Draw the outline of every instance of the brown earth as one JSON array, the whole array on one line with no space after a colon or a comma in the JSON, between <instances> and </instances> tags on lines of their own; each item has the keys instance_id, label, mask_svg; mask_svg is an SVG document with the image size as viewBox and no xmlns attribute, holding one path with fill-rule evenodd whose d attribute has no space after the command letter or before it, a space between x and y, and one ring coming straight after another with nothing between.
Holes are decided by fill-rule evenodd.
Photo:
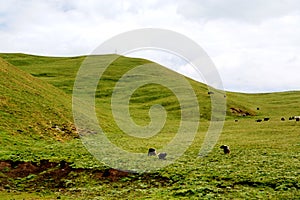
<instances>
[{"instance_id":1,"label":"brown earth","mask_svg":"<svg viewBox=\"0 0 300 200\"><path fill-rule=\"evenodd\" d=\"M248 111L238 108L236 108L232 107L231 109L230 107L230 112L233 114L241 116L254 116L255 114L255 113Z\"/></svg>"},{"instance_id":2,"label":"brown earth","mask_svg":"<svg viewBox=\"0 0 300 200\"><path fill-rule=\"evenodd\" d=\"M31 174L37 175L42 173L43 175L54 176L51 178L58 179L65 176L69 173L73 171L78 172L87 171L91 171L96 177L101 178L108 178L112 180L116 180L122 177L127 176L132 173L110 168L102 171L100 170L83 169L79 168L72 168L70 165L72 164L63 160L58 163L56 162L51 162L48 160L41 160L39 163L35 162L13 161L8 160L4 161L0 161L0 171L9 178L22 178L26 177Z\"/></svg>"},{"instance_id":3,"label":"brown earth","mask_svg":"<svg viewBox=\"0 0 300 200\"><path fill-rule=\"evenodd\" d=\"M176 177L175 178L162 176L158 173L144 173L140 174L133 172L121 171L113 168L99 169L72 168L72 164L63 160L59 162L54 162L47 160L42 160L38 162L12 161L10 160L0 161L0 191L12 192L15 191L23 191L40 192L46 190L66 192L71 188L73 192L76 192L76 188L80 185L90 181L95 181L101 184L109 184L113 182L121 181L126 184L130 184L135 181L142 181L154 187L161 187L161 186L173 184L178 181ZM85 177L81 181L80 177Z\"/></svg>"},{"instance_id":4,"label":"brown earth","mask_svg":"<svg viewBox=\"0 0 300 200\"><path fill-rule=\"evenodd\" d=\"M63 160L59 162L52 162L48 160L42 160L38 162L31 162L17 161L5 160L0 162L0 190L7 189L14 185L11 180L16 180L25 179L31 175L35 176L34 182L30 183L29 177L29 181L28 186L33 185L37 185L40 183L44 183L44 186L51 188L65 188L64 179L67 179L70 173L73 172L76 174L81 173L89 173L93 178L101 180L118 181L120 178L132 175L132 173L110 168L109 169L97 170L92 169L74 168L70 165L73 163L69 163Z\"/></svg>"}]
</instances>

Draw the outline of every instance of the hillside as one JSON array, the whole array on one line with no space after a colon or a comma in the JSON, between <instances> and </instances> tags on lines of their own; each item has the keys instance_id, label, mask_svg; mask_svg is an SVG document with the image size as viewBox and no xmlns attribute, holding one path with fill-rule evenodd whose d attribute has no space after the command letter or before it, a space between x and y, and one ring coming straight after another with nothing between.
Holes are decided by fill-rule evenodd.
<instances>
[{"instance_id":1,"label":"hillside","mask_svg":"<svg viewBox=\"0 0 300 200\"><path fill-rule=\"evenodd\" d=\"M173 163L152 173L131 173L113 169L111 165L99 161L86 150L82 139L77 138L72 119L72 92L77 71L86 57L47 57L22 54L7 54L1 53L0 59L0 199L99 199L177 199L181 198L192 199L299 199L300 195L299 175L300 143L299 136L300 124L294 120L280 121L281 117L300 115L299 99L300 91L262 94L248 94L227 92L225 97L219 90L209 96L207 85L189 79L199 102L201 121L197 133L182 156ZM150 138L135 138L124 133L117 125L111 109L112 102L111 96L118 92L122 93L124 85L119 87L118 91L113 90L120 80L126 82L131 74L126 74L139 65L152 64L149 60L120 57L105 71L98 84L95 94L96 111L99 122L110 141L127 152L142 153L142 165L152 159L158 163L168 162L173 157L172 152L168 151L167 160L160 160L156 157L147 157L147 151L150 146L159 149L167 145L174 138L180 122L180 107L177 99L168 88L154 84L147 84L133 91L129 103L130 114L135 123L142 126L150 124L149 111L152 104L160 104L164 106L168 114L164 128L156 135ZM212 151L205 157L198 156L211 120L211 95L225 99L227 103L227 114L222 133ZM173 78L171 82L177 83L177 74L154 63L154 67ZM229 145L231 150L230 155L225 155L219 147L224 144ZM102 153L109 149L102 146L102 140L97 140L96 149ZM172 146L177 151L186 141L180 139L177 144ZM104 63L114 55L102 55L98 57ZM268 122L256 123L255 119L270 117ZM87 73L93 74L93 70Z\"/></svg>"},{"instance_id":2,"label":"hillside","mask_svg":"<svg viewBox=\"0 0 300 200\"><path fill-rule=\"evenodd\" d=\"M51 85L46 82L34 77L27 73L22 71L0 58L0 87L1 85L0 94L0 112L1 116L0 121L0 130L14 135L15 134L27 135L36 134L42 136L50 136L59 139L74 137L75 134L71 127L72 121L72 117L70 109L71 107L71 98L59 89Z\"/></svg>"},{"instance_id":3,"label":"hillside","mask_svg":"<svg viewBox=\"0 0 300 200\"><path fill-rule=\"evenodd\" d=\"M39 78L61 89L68 94L71 94L77 71L86 57L85 56L75 57L48 57L20 54L7 54L1 53L0 56L8 62L29 73L34 76ZM103 76L101 84L102 90L109 92L122 75L136 66L152 63L151 61L143 59L131 58L124 57L122 56L114 62ZM200 111L202 119L210 120L210 95L208 95L208 87L204 84L189 79L194 89L200 103ZM228 116L238 116L246 113L248 115L256 115L255 111L256 107L251 108L246 106L243 100L239 101L239 94L233 98L226 98L228 106L227 113ZM135 95L140 96L139 101L144 103L149 101L149 97L148 99L150 89L151 89L151 95L153 99L160 99L154 95L161 95L160 88L154 88L144 88L144 92ZM99 60L105 61L114 55L105 55L99 56ZM102 94L99 96L99 87L95 97L108 97L111 93ZM231 112L230 108L236 108L240 110L240 113L235 113ZM175 75L178 74L174 72Z\"/></svg>"},{"instance_id":4,"label":"hillside","mask_svg":"<svg viewBox=\"0 0 300 200\"><path fill-rule=\"evenodd\" d=\"M238 93L228 92L227 94L228 98L240 102L244 106L256 112L257 118L266 117L270 117L278 121L283 117L287 119L292 116L300 116L300 106L299 108L300 100L300 91L285 91L287 92L266 93L252 94Z\"/></svg>"},{"instance_id":5,"label":"hillside","mask_svg":"<svg viewBox=\"0 0 300 200\"><path fill-rule=\"evenodd\" d=\"M56 116L60 115L59 119L71 119L71 98L74 82L78 71L86 56L72 57L48 57L23 54L7 54L1 53L0 56L12 65L8 65L13 69L13 65L24 71L32 75L25 75L31 79L27 81L31 88L27 88L30 92L24 94L33 94L15 103L20 107L25 106L28 100L32 101L45 102L43 106L53 107ZM270 117L275 120L279 120L282 117L288 118L290 116L299 115L300 111L298 107L300 92L288 92L264 94L249 94L226 92L227 113L226 119L241 119ZM95 95L96 99L97 115L104 125L106 132L113 133L122 133L113 119L111 107L111 97L114 89L118 81L125 74L136 67L152 63L151 61L143 59L129 58L121 56L110 65L101 77ZM148 84L136 90L130 100L130 104L131 116L135 122L140 125L147 125L150 119L148 113L151 106L155 104L159 104L163 105L168 113L168 117L172 120L171 126L175 125L175 120L179 120L180 116L180 108L176 96L168 89L158 85ZM199 102L201 120L211 120L211 97L208 93L208 87L204 84L189 79L197 97ZM38 113L46 109L41 107L42 103L35 103L39 105L30 104L26 112ZM40 96L34 95L32 88L42 88L41 92L47 90L52 91L46 95L53 94L53 97ZM7 127L15 127L16 130L20 129L28 130L28 127L16 128L25 124L19 121L15 122L11 121L6 121ZM161 73L170 73L170 76L178 77L177 73L171 71L161 66L157 65ZM112 58L113 55L98 55L97 62L101 63ZM38 127L42 130L51 125L43 120L42 125L32 127ZM19 97L18 91L27 91L20 86L20 89L10 96ZM41 85L36 86L31 84L32 80L33 80ZM63 111L59 110L57 103L62 104ZM36 122L40 120L33 117L29 118ZM38 112L31 112L31 107L35 108ZM2 90L5 95L9 95L6 91ZM13 78L19 77L11 73ZM4 85L10 82L6 81ZM49 115L54 114L51 111ZM42 87L50 87L46 89ZM26 74L22 72L23 76ZM214 97L218 95L217 92ZM53 98L58 96L60 98ZM53 105L47 105L52 103Z\"/></svg>"}]
</instances>

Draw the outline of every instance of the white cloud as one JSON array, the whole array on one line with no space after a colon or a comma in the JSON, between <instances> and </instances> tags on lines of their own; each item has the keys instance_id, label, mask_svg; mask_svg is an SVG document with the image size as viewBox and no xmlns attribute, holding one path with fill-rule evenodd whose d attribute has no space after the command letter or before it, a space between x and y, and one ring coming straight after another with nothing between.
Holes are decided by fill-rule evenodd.
<instances>
[{"instance_id":1,"label":"white cloud","mask_svg":"<svg viewBox=\"0 0 300 200\"><path fill-rule=\"evenodd\" d=\"M90 53L100 44L113 36L126 31L139 28L152 27L169 29L183 34L195 41L202 46L215 63L223 80L224 85L227 90L254 92L300 89L300 79L297 77L300 71L300 61L299 57L300 49L300 5L297 0L255 0L251 1L237 0L220 1L216 0L159 1L117 0L112 2L108 1L84 0L30 0L26 1L18 0L0 0L0 52L20 52L47 55L80 55ZM193 70L177 59L172 58L158 52L150 54L144 52L144 56L154 59L178 71L195 76Z\"/></svg>"},{"instance_id":2,"label":"white cloud","mask_svg":"<svg viewBox=\"0 0 300 200\"><path fill-rule=\"evenodd\" d=\"M189 19L195 20L204 19L208 20L221 19L227 19L236 21L245 22L258 23L267 19L281 17L289 14L298 13L299 15L300 7L300 3L296 0L254 0L250 1L244 0L202 0L201 2L194 0L188 0L184 1L179 2L178 12L184 16Z\"/></svg>"}]
</instances>

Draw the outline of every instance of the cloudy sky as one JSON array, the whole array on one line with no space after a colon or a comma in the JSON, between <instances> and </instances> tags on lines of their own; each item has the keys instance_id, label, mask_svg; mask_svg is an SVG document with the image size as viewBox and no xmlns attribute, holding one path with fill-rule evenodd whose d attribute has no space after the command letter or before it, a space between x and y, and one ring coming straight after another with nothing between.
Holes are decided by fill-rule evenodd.
<instances>
[{"instance_id":1,"label":"cloudy sky","mask_svg":"<svg viewBox=\"0 0 300 200\"><path fill-rule=\"evenodd\" d=\"M226 90L246 92L262 92L292 90L300 90L300 3L296 0L183 0L142 0L117 0L111 1L101 0L0 0L0 52L19 52L42 55L59 56L69 56L89 54L100 44L115 35L138 28L163 28L183 34L198 43L206 52L214 62L219 72ZM139 53L193 77L193 71L173 56L163 53L147 51Z\"/></svg>"}]
</instances>

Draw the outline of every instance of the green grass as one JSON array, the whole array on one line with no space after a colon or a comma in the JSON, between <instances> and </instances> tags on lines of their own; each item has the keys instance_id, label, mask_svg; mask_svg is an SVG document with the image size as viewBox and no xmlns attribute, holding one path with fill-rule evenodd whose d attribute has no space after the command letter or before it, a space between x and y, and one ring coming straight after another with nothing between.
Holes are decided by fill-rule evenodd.
<instances>
[{"instance_id":1,"label":"green grass","mask_svg":"<svg viewBox=\"0 0 300 200\"><path fill-rule=\"evenodd\" d=\"M71 105L71 98L59 89L37 78L35 78L6 62L0 58L0 84L1 88L0 93L0 111L1 115L0 122L0 130L5 131L13 135L22 134L26 135L37 134L41 137L52 135L58 139L63 139L62 136L66 136L68 134L62 135L59 131L54 129L53 126L58 125L61 129L65 127L69 129L72 122ZM71 130L66 130L65 133L71 133Z\"/></svg>"},{"instance_id":2,"label":"green grass","mask_svg":"<svg viewBox=\"0 0 300 200\"><path fill-rule=\"evenodd\" d=\"M92 170L108 168L95 159L85 148L81 142L70 130L63 131L52 128L53 123L61 127L72 127L71 102L71 95L76 74L85 57L61 58L46 57L21 54L0 54L5 61L0 60L0 117L0 160L27 161L37 162L44 159L56 162L63 160L69 161L74 169L87 169L80 171L72 171L57 182L50 179L41 179L43 174L30 175L23 178L7 178L7 169L0 170L0 199L54 199L58 197L65 199L215 199L300 199L300 184L299 173L300 123L287 120L291 116L300 115L300 92L296 91L264 94L247 94L227 92L227 115L222 133L215 147L207 157L197 157L210 121L210 97L207 93L208 89L204 84L189 80L194 88L200 107L200 127L192 143L182 157L174 163L156 172L150 173L133 174L114 180L107 178L98 178ZM142 126L148 124L150 119L148 113L150 107L157 103L164 105L169 115L164 128L160 133L150 139L140 139L129 136L122 132L114 120L111 110L111 94L116 83L124 74L137 66L149 63L148 60L119 57L103 75L96 92L97 117L111 142L130 152L146 152L148 147L152 146L159 148L167 144L178 129L180 107L176 98L167 88L152 84L141 87L134 92L130 100L130 112L134 121ZM224 155L219 147L222 143L229 145L232 151L230 155ZM270 121L258 123L254 120L270 117ZM115 55L98 56L103 62ZM243 110L238 114L232 113L230 108ZM285 117L287 121L280 121L280 117ZM248 112L250 116L239 116Z\"/></svg>"}]
</instances>

